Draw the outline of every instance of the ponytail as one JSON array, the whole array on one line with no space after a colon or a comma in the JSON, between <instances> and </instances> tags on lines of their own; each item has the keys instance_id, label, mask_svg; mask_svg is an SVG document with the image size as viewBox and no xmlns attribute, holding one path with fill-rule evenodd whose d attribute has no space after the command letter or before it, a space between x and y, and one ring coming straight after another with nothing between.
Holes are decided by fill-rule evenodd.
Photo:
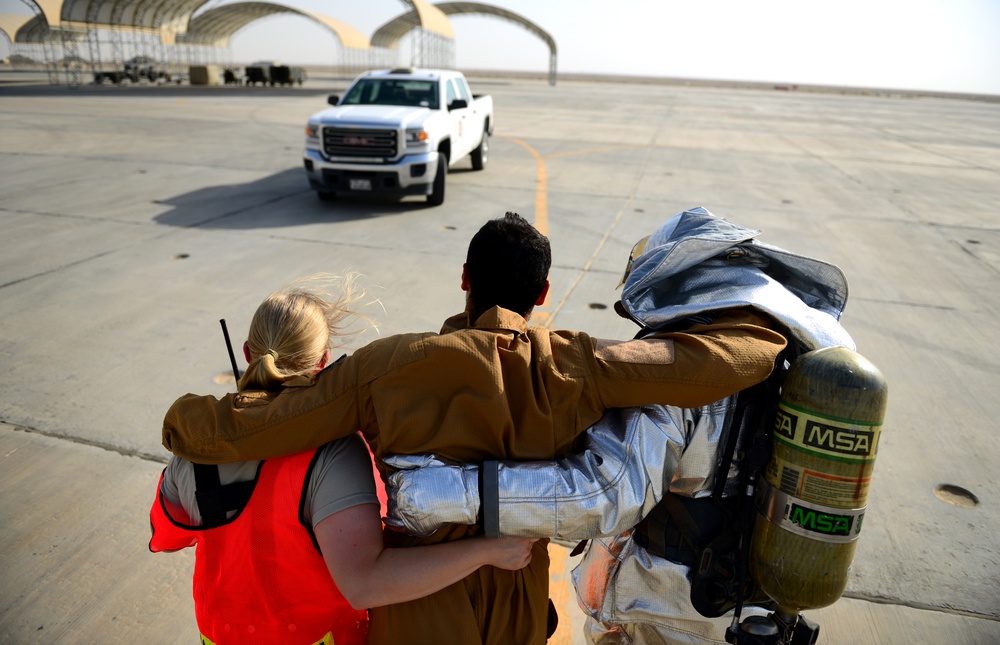
<instances>
[{"instance_id":1,"label":"ponytail","mask_svg":"<svg viewBox=\"0 0 1000 645\"><path fill-rule=\"evenodd\" d=\"M363 320L374 326L370 319L350 309L351 304L363 296L363 292L356 291L353 284L354 274L341 279L331 276L317 276L298 281L295 286L271 295L262 302L255 313L248 332L247 343L251 359L247 371L240 380L239 389L277 390L289 379L298 376L312 376L328 350L339 344L340 338L355 333L346 330L354 321ZM317 287L306 289L300 284L307 281L313 283L338 283L340 295L331 301L324 298L324 292Z\"/></svg>"},{"instance_id":2,"label":"ponytail","mask_svg":"<svg viewBox=\"0 0 1000 645\"><path fill-rule=\"evenodd\" d=\"M239 389L274 389L296 374L281 370L278 366L279 355L275 350L270 349L257 356L253 356L247 370L240 380Z\"/></svg>"}]
</instances>

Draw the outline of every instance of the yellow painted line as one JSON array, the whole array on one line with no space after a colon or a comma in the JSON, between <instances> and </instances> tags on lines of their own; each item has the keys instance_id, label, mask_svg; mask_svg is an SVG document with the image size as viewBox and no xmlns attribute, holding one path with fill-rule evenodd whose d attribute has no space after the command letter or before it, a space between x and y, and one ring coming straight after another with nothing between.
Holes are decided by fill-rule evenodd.
<instances>
[{"instance_id":1,"label":"yellow painted line","mask_svg":"<svg viewBox=\"0 0 1000 645\"><path fill-rule=\"evenodd\" d=\"M547 171L544 159L536 150L522 140L511 137L503 137L525 148L534 158L536 162L536 184L535 207L535 217L534 226L544 235L548 236L547 188Z\"/></svg>"},{"instance_id":2,"label":"yellow painted line","mask_svg":"<svg viewBox=\"0 0 1000 645\"><path fill-rule=\"evenodd\" d=\"M548 295L544 303L533 310L531 315L531 319L532 324L539 324L537 326L549 328L551 324L550 321L550 312L541 309L541 307L547 307L549 303Z\"/></svg>"},{"instance_id":3,"label":"yellow painted line","mask_svg":"<svg viewBox=\"0 0 1000 645\"><path fill-rule=\"evenodd\" d=\"M559 615L559 623L553 636L547 641L548 645L574 645L572 617L574 611L580 613L569 572L568 559L569 550L560 545L550 542L548 546L550 561L550 578L549 595ZM503 136L527 150L536 161L536 185L534 227L548 237L547 186L547 171L544 158L531 146L520 139ZM643 170L637 177L628 198L616 215L613 222L600 241L597 248L556 308L556 312L564 305L568 297L592 265L628 207L633 202L648 159L648 152L643 164ZM551 293L544 303L535 309L532 315L533 322L549 328L554 314L540 309L549 306ZM549 159L601 151L642 147L637 145L620 145L599 147L550 155Z\"/></svg>"},{"instance_id":4,"label":"yellow painted line","mask_svg":"<svg viewBox=\"0 0 1000 645\"><path fill-rule=\"evenodd\" d=\"M574 637L571 612L575 607L578 612L575 592L572 587L567 564L568 550L563 546L550 542L548 546L548 551L550 559L550 579L549 596L556 609L559 619L556 631L547 641L547 645L573 645Z\"/></svg>"},{"instance_id":5,"label":"yellow painted line","mask_svg":"<svg viewBox=\"0 0 1000 645\"><path fill-rule=\"evenodd\" d=\"M536 308L532 314L532 323L551 328L554 317L565 304L568 298L591 267L630 204L634 201L637 190L643 176L650 149L650 145L624 144L620 145L594 147L548 155L549 159L613 150L647 148L647 154L643 162L641 170L634 182L628 198L616 215L611 225L605 233L591 257L558 303L553 311L548 311L551 299L551 292L543 304ZM536 163L535 228L548 237L547 186L547 170L544 158L532 147L522 140L512 137L504 136L504 138L521 146L533 156Z\"/></svg>"},{"instance_id":6,"label":"yellow painted line","mask_svg":"<svg viewBox=\"0 0 1000 645\"><path fill-rule=\"evenodd\" d=\"M548 548L550 559L550 579L549 596L555 606L560 619L555 634L546 642L550 645L573 645L573 631L570 611L576 607L576 596L567 571L567 560L568 550L560 545L549 543ZM511 137L502 137L519 145L528 151L536 161L536 183L534 225L542 234L548 236L547 186L547 171L545 161L537 151L522 140ZM545 327L550 320L550 313L541 309L549 305L550 296L547 296L546 301L532 312L533 323L540 323Z\"/></svg>"},{"instance_id":7,"label":"yellow painted line","mask_svg":"<svg viewBox=\"0 0 1000 645\"><path fill-rule=\"evenodd\" d=\"M534 224L536 229L544 235L548 237L547 186L547 170L545 162L541 155L528 144L517 138L504 136L503 138L512 141L525 149L532 155L536 162L536 182ZM534 310L532 314L532 322L546 327L550 319L550 313L542 309L548 306L550 297L547 296L545 302Z\"/></svg>"}]
</instances>

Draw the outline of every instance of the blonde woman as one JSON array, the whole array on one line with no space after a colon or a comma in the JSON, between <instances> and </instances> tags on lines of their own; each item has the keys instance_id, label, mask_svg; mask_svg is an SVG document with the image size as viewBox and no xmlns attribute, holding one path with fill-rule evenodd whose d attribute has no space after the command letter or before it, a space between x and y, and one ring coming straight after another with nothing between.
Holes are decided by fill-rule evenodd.
<instances>
[{"instance_id":1,"label":"blonde woman","mask_svg":"<svg viewBox=\"0 0 1000 645\"><path fill-rule=\"evenodd\" d=\"M369 453L361 435L355 434L303 453L261 461L204 466L173 457L164 471L151 512L151 551L173 551L196 545L194 580L195 613L204 645L225 645L229 643L352 644L365 642L367 608L407 601L441 590L486 564L515 571L529 564L531 556L531 539L494 540L478 538L431 546L399 549L383 549L381 520ZM250 366L239 382L238 407L266 406L285 389L308 386L315 375L329 364L332 347L359 316L350 308L358 297L347 279L339 297L330 302L321 291L293 287L265 298L253 318L243 352Z\"/></svg>"}]
</instances>

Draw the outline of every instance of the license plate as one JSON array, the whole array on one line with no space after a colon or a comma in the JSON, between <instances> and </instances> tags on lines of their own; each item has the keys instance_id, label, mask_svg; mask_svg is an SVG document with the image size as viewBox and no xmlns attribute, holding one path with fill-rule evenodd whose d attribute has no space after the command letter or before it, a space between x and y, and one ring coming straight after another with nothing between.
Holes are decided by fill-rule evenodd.
<instances>
[{"instance_id":1,"label":"license plate","mask_svg":"<svg viewBox=\"0 0 1000 645\"><path fill-rule=\"evenodd\" d=\"M369 179L353 178L349 180L349 187L351 190L364 191L371 191L371 180Z\"/></svg>"}]
</instances>

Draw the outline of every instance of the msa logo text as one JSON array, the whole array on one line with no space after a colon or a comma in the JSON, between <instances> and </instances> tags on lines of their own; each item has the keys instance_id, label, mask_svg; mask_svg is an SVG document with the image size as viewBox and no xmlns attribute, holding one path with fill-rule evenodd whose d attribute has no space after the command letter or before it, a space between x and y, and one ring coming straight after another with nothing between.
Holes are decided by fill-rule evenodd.
<instances>
[{"instance_id":1,"label":"msa logo text","mask_svg":"<svg viewBox=\"0 0 1000 645\"><path fill-rule=\"evenodd\" d=\"M783 410L779 409L776 414L774 430L777 434L785 437L790 440L794 441L798 418L794 415L790 414Z\"/></svg>"},{"instance_id":2,"label":"msa logo text","mask_svg":"<svg viewBox=\"0 0 1000 645\"><path fill-rule=\"evenodd\" d=\"M870 431L856 431L834 426L823 425L814 421L809 421L806 426L803 444L831 452L835 452L847 455L865 457L874 454L874 448L873 441L874 433Z\"/></svg>"},{"instance_id":3,"label":"msa logo text","mask_svg":"<svg viewBox=\"0 0 1000 645\"><path fill-rule=\"evenodd\" d=\"M787 509L787 520L805 530L829 536L849 536L851 531L851 516L831 514L821 512L791 503Z\"/></svg>"}]
</instances>

